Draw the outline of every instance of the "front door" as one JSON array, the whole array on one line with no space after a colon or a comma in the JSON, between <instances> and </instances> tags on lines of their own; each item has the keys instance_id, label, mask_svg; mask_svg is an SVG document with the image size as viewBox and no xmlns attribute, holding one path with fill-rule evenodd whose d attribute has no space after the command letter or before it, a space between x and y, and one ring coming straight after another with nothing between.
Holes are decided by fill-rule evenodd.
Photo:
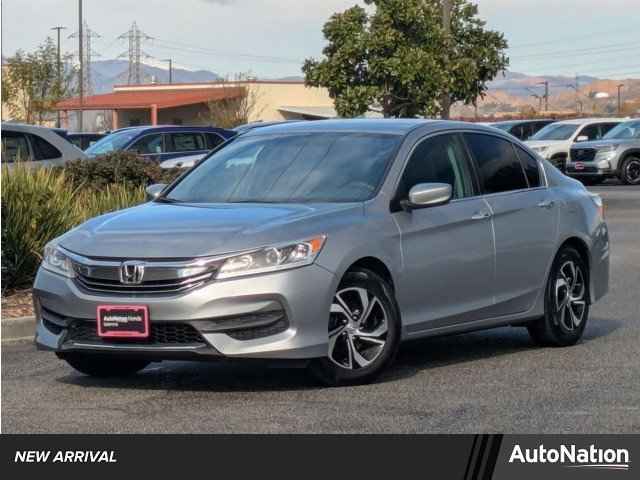
<instances>
[{"instance_id":1,"label":"front door","mask_svg":"<svg viewBox=\"0 0 640 480\"><path fill-rule=\"evenodd\" d=\"M442 327L481 317L483 311L493 304L492 294L494 271L493 240L489 207L481 197L477 196L469 162L461 137L456 134L444 134L422 140L414 150L406 167L395 200L407 198L410 188L419 183L450 183L453 188L453 198L450 203L440 206L414 210L410 212L400 211L393 214L400 230L403 259L403 270L398 281L397 296L403 315L403 322L409 335L425 330Z\"/></svg>"}]
</instances>

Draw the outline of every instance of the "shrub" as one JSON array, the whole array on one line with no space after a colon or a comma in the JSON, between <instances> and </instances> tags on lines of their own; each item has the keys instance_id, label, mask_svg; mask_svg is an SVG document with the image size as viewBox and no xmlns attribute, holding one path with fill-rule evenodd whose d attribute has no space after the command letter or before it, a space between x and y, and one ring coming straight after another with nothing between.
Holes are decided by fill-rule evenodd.
<instances>
[{"instance_id":1,"label":"shrub","mask_svg":"<svg viewBox=\"0 0 640 480\"><path fill-rule=\"evenodd\" d=\"M22 164L15 164L12 170L2 167L1 196L2 226L2 279L3 291L27 285L32 281L41 259L42 252L46 243L87 219L108 212L128 207L143 202L145 198L144 185L135 186L130 183L105 185L100 188L80 188L81 182L73 182L64 171L44 168L33 169Z\"/></svg>"},{"instance_id":2,"label":"shrub","mask_svg":"<svg viewBox=\"0 0 640 480\"><path fill-rule=\"evenodd\" d=\"M107 185L116 183L137 186L145 186L155 183L168 183L181 173L179 169L162 169L157 162L126 152L115 152L88 160L77 160L66 163L62 170L76 186L95 188L101 188Z\"/></svg>"},{"instance_id":3,"label":"shrub","mask_svg":"<svg viewBox=\"0 0 640 480\"><path fill-rule=\"evenodd\" d=\"M65 176L45 168L32 169L22 164L16 164L11 171L3 166L2 173L1 211L2 219L1 239L2 243L2 277L3 289L18 287L31 281L41 259L41 253L46 243L71 228L76 222L77 214L74 208L74 201L79 191L69 184Z\"/></svg>"},{"instance_id":4,"label":"shrub","mask_svg":"<svg viewBox=\"0 0 640 480\"><path fill-rule=\"evenodd\" d=\"M78 196L75 206L78 219L81 222L99 215L110 212L130 207L144 202L146 198L145 187L141 186L131 187L133 186L122 184L112 184L99 191L88 189L82 190Z\"/></svg>"}]
</instances>

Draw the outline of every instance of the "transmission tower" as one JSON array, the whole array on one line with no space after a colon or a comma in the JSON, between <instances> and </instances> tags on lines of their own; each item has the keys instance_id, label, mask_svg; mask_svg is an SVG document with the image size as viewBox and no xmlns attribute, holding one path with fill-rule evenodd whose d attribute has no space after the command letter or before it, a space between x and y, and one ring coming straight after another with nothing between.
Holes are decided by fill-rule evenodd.
<instances>
[{"instance_id":1,"label":"transmission tower","mask_svg":"<svg viewBox=\"0 0 640 480\"><path fill-rule=\"evenodd\" d=\"M86 21L84 21L82 31L82 58L78 58L84 67L82 70L82 82L83 90L85 95L91 95L93 91L91 68L91 63L92 57L101 56L92 49L91 42L92 38L100 38L99 34L89 28ZM79 32L75 32L67 38L77 38L80 34Z\"/></svg>"},{"instance_id":2,"label":"transmission tower","mask_svg":"<svg viewBox=\"0 0 640 480\"><path fill-rule=\"evenodd\" d=\"M140 30L135 21L134 21L130 29L118 37L118 39L124 39L128 40L128 51L121 54L118 58L128 57L129 61L128 72L128 84L140 84L142 81L142 58L151 56L142 51L142 43L147 40L151 40L152 38L141 30Z\"/></svg>"}]
</instances>

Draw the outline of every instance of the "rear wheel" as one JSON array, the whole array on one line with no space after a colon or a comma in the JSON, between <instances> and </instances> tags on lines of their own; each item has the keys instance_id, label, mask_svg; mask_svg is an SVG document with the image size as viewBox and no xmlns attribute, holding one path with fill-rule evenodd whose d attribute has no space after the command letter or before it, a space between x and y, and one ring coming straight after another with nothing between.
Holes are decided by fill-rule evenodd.
<instances>
[{"instance_id":1,"label":"rear wheel","mask_svg":"<svg viewBox=\"0 0 640 480\"><path fill-rule=\"evenodd\" d=\"M66 361L73 368L83 374L96 377L122 377L134 374L148 366L150 362L142 359L130 359L98 354L90 354L70 353L68 354L59 354L58 357Z\"/></svg>"},{"instance_id":2,"label":"rear wheel","mask_svg":"<svg viewBox=\"0 0 640 480\"><path fill-rule=\"evenodd\" d=\"M578 342L584 331L589 316L589 287L587 266L578 251L571 247L564 247L557 255L550 273L545 292L545 316L528 326L529 332L533 340L540 345L553 346L570 346Z\"/></svg>"},{"instance_id":3,"label":"rear wheel","mask_svg":"<svg viewBox=\"0 0 640 480\"><path fill-rule=\"evenodd\" d=\"M621 169L620 178L625 184L632 185L640 185L640 158L633 156L625 159L623 163Z\"/></svg>"},{"instance_id":4,"label":"rear wheel","mask_svg":"<svg viewBox=\"0 0 640 480\"><path fill-rule=\"evenodd\" d=\"M398 348L400 336L400 320L397 306L391 287L378 274L366 269L357 269L346 274L335 295L331 306L328 330L328 357L316 360L312 365L312 370L323 383L332 386L367 383L375 379L393 360Z\"/></svg>"}]
</instances>

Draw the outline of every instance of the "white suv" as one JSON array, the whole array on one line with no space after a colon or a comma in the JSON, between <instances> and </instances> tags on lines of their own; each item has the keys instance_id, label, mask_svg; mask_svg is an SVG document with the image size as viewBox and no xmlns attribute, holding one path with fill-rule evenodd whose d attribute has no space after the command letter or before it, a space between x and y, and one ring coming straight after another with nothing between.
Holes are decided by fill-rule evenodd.
<instances>
[{"instance_id":1,"label":"white suv","mask_svg":"<svg viewBox=\"0 0 640 480\"><path fill-rule=\"evenodd\" d=\"M545 127L525 142L531 148L544 158L548 160L564 172L570 149L574 143L601 139L607 132L626 119L617 118L582 118L555 122Z\"/></svg>"},{"instance_id":2,"label":"white suv","mask_svg":"<svg viewBox=\"0 0 640 480\"><path fill-rule=\"evenodd\" d=\"M8 123L2 123L2 163L10 165L17 161L26 161L31 162L35 165L47 166L54 165L62 165L68 161L88 158L83 152L65 138L67 131L31 125Z\"/></svg>"}]
</instances>

